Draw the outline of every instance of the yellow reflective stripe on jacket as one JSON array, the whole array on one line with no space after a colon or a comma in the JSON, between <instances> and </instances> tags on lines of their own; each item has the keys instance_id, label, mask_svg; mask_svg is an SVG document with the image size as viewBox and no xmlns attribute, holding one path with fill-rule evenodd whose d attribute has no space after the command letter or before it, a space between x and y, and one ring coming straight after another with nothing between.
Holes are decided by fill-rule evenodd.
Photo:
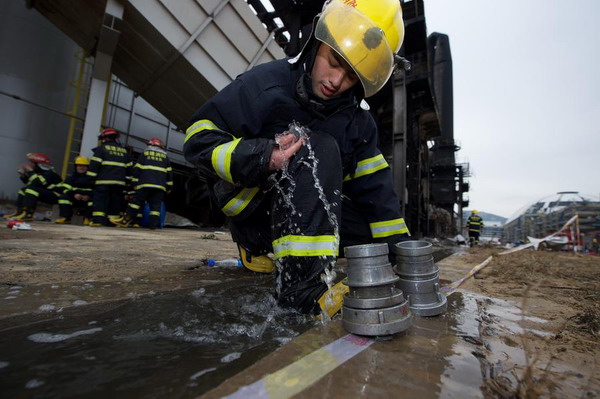
<instances>
[{"instance_id":1,"label":"yellow reflective stripe on jacket","mask_svg":"<svg viewBox=\"0 0 600 399\"><path fill-rule=\"evenodd\" d=\"M137 168L145 170L153 170L162 172L167 173L169 170L169 168L159 167L160 166L147 165L143 165L137 164L136 163L135 168Z\"/></svg>"},{"instance_id":2,"label":"yellow reflective stripe on jacket","mask_svg":"<svg viewBox=\"0 0 600 399\"><path fill-rule=\"evenodd\" d=\"M380 222L370 223L370 227L373 238L387 237L398 234L402 234L409 233L408 229L403 218L402 218L392 220Z\"/></svg>"},{"instance_id":3,"label":"yellow reflective stripe on jacket","mask_svg":"<svg viewBox=\"0 0 600 399\"><path fill-rule=\"evenodd\" d=\"M366 175L374 173L389 166L382 154L357 162L357 167L353 174L349 175L344 178L344 181L346 181L360 177Z\"/></svg>"},{"instance_id":4,"label":"yellow reflective stripe on jacket","mask_svg":"<svg viewBox=\"0 0 600 399\"><path fill-rule=\"evenodd\" d=\"M209 120L204 119L194 122L186 131L186 136L183 143L185 143L193 136L198 133L204 130L220 130L214 123Z\"/></svg>"},{"instance_id":5,"label":"yellow reflective stripe on jacket","mask_svg":"<svg viewBox=\"0 0 600 399\"><path fill-rule=\"evenodd\" d=\"M136 191L137 190L143 188L155 188L160 189L164 191L166 191L165 187L160 185L152 184L142 184L135 186Z\"/></svg>"},{"instance_id":6,"label":"yellow reflective stripe on jacket","mask_svg":"<svg viewBox=\"0 0 600 399\"><path fill-rule=\"evenodd\" d=\"M149 215L152 216L160 216L160 211L150 211Z\"/></svg>"},{"instance_id":7,"label":"yellow reflective stripe on jacket","mask_svg":"<svg viewBox=\"0 0 600 399\"><path fill-rule=\"evenodd\" d=\"M128 164L120 162L112 161L102 161L102 165L104 166L105 165L112 166L127 167L128 165Z\"/></svg>"},{"instance_id":8,"label":"yellow reflective stripe on jacket","mask_svg":"<svg viewBox=\"0 0 600 399\"><path fill-rule=\"evenodd\" d=\"M87 170L86 175L92 177L96 177L97 175L97 173L95 172L88 171Z\"/></svg>"},{"instance_id":9,"label":"yellow reflective stripe on jacket","mask_svg":"<svg viewBox=\"0 0 600 399\"><path fill-rule=\"evenodd\" d=\"M221 209L227 216L237 216L246 208L249 203L259 191L258 186L253 188L244 188Z\"/></svg>"},{"instance_id":10,"label":"yellow reflective stripe on jacket","mask_svg":"<svg viewBox=\"0 0 600 399\"><path fill-rule=\"evenodd\" d=\"M121 181L113 180L96 180L95 184L98 185L106 184L109 185L121 185L125 186L125 182Z\"/></svg>"},{"instance_id":11,"label":"yellow reflective stripe on jacket","mask_svg":"<svg viewBox=\"0 0 600 399\"><path fill-rule=\"evenodd\" d=\"M91 161L95 161L100 163L104 160L102 158L96 157L95 156L91 158Z\"/></svg>"},{"instance_id":12,"label":"yellow reflective stripe on jacket","mask_svg":"<svg viewBox=\"0 0 600 399\"><path fill-rule=\"evenodd\" d=\"M232 153L241 140L240 138L233 140L230 142L222 144L216 147L212 152L212 157L211 159L213 168L219 177L233 184L234 183L232 178L231 171L231 159Z\"/></svg>"},{"instance_id":13,"label":"yellow reflective stripe on jacket","mask_svg":"<svg viewBox=\"0 0 600 399\"><path fill-rule=\"evenodd\" d=\"M68 200L62 199L61 198L58 202L59 204L66 205L72 205L72 202Z\"/></svg>"},{"instance_id":14,"label":"yellow reflective stripe on jacket","mask_svg":"<svg viewBox=\"0 0 600 399\"><path fill-rule=\"evenodd\" d=\"M278 259L287 256L337 256L338 248L339 246L334 235L308 236L292 235L288 235L273 241L273 252L275 259Z\"/></svg>"},{"instance_id":15,"label":"yellow reflective stripe on jacket","mask_svg":"<svg viewBox=\"0 0 600 399\"><path fill-rule=\"evenodd\" d=\"M32 182L36 180L34 179L39 179L42 183L42 184L46 185L47 183L47 181L44 176L40 174L35 173L30 177L29 182Z\"/></svg>"},{"instance_id":16,"label":"yellow reflective stripe on jacket","mask_svg":"<svg viewBox=\"0 0 600 399\"><path fill-rule=\"evenodd\" d=\"M140 209L140 206L134 203L132 203L130 202L128 206L133 209L137 209L136 210Z\"/></svg>"},{"instance_id":17,"label":"yellow reflective stripe on jacket","mask_svg":"<svg viewBox=\"0 0 600 399\"><path fill-rule=\"evenodd\" d=\"M39 193L35 190L34 189L26 188L25 190L25 194L29 194L33 195L37 197L39 197Z\"/></svg>"},{"instance_id":18,"label":"yellow reflective stripe on jacket","mask_svg":"<svg viewBox=\"0 0 600 399\"><path fill-rule=\"evenodd\" d=\"M73 190L73 187L69 184L63 182L61 185L68 190Z\"/></svg>"}]
</instances>

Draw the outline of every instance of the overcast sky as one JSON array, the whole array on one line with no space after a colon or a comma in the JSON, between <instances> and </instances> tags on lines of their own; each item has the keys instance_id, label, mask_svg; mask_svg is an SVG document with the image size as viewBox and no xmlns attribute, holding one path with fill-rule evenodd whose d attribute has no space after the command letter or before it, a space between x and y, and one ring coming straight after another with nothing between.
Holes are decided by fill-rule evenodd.
<instances>
[{"instance_id":1,"label":"overcast sky","mask_svg":"<svg viewBox=\"0 0 600 399\"><path fill-rule=\"evenodd\" d=\"M428 33L439 32L449 35L453 61L454 91L454 133L463 148L458 153L458 161L468 161L473 175L470 179L470 207L502 216L509 217L525 204L559 191L575 191L592 196L597 200L600 193L600 0L524 0L519 1L425 0Z\"/></svg>"}]
</instances>

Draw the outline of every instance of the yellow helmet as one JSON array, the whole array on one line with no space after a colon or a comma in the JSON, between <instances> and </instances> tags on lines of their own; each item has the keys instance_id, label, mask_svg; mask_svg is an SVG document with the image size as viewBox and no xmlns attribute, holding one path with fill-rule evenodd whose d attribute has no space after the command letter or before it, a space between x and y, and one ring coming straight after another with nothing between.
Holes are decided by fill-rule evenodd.
<instances>
[{"instance_id":1,"label":"yellow helmet","mask_svg":"<svg viewBox=\"0 0 600 399\"><path fill-rule=\"evenodd\" d=\"M387 81L392 73L394 65L394 56L401 47L404 36L404 29L400 4L399 0L330 0L325 5L315 29L315 38L327 44L339 53L352 67L357 74L363 86L365 93L365 97L370 97L379 91Z\"/></svg>"},{"instance_id":2,"label":"yellow helmet","mask_svg":"<svg viewBox=\"0 0 600 399\"><path fill-rule=\"evenodd\" d=\"M473 214L477 214L478 212L478 210L472 210L471 213Z\"/></svg>"},{"instance_id":3,"label":"yellow helmet","mask_svg":"<svg viewBox=\"0 0 600 399\"><path fill-rule=\"evenodd\" d=\"M84 165L89 166L90 162L89 158L82 156L78 156L77 158L76 156L75 162L74 160L75 165Z\"/></svg>"}]
</instances>

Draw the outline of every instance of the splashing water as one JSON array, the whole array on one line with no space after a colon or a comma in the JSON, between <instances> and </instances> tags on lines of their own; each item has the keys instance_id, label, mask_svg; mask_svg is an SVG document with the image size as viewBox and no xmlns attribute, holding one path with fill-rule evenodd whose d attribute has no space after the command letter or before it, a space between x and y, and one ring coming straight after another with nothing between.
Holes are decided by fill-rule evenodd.
<instances>
[{"instance_id":1,"label":"splashing water","mask_svg":"<svg viewBox=\"0 0 600 399\"><path fill-rule=\"evenodd\" d=\"M318 177L318 167L319 161L315 154L311 144L309 135L310 129L294 121L288 127L288 131L281 134L276 135L275 139L278 144L283 136L291 133L295 135L297 140L303 139L308 151L308 159L302 161L305 166L310 168L319 199L322 203L327 215L329 222L333 228L334 232L334 253L338 254L340 241L339 230L339 224L336 216L331 207L337 206L337 201L330 204ZM291 211L291 215L295 215L297 211L291 201L293 196L296 185L293 178L290 174L287 162L283 168L278 181L275 173L270 177L272 185L280 193L285 205L289 207ZM321 278L328 288L327 295L325 299L325 306L328 308L334 305L333 293L331 289L337 275L334 270L336 259L324 256L322 258L325 262L329 261L329 263L324 269ZM279 272L276 284L276 289L278 294L281 292L282 280L285 276L283 272L283 262L279 259L275 262ZM290 221L289 230L301 233L300 229ZM322 316L321 320L325 321L330 319L326 311L322 311ZM281 183L287 180L289 184L287 191L285 193ZM341 192L335 189L334 196L340 196Z\"/></svg>"}]
</instances>

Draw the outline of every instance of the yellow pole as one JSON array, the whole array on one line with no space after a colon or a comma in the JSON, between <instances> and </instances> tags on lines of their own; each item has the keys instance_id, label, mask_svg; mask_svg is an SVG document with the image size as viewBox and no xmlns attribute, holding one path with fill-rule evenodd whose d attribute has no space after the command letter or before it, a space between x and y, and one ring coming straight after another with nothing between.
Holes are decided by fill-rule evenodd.
<instances>
[{"instance_id":1,"label":"yellow pole","mask_svg":"<svg viewBox=\"0 0 600 399\"><path fill-rule=\"evenodd\" d=\"M69 125L68 134L62 168L61 175L63 179L66 177L72 144L76 120L77 113L79 104L79 100L81 93L81 89L85 64L85 59L83 55L79 53L78 58L80 59L79 70L75 90L74 102L70 112L71 116Z\"/></svg>"}]
</instances>

